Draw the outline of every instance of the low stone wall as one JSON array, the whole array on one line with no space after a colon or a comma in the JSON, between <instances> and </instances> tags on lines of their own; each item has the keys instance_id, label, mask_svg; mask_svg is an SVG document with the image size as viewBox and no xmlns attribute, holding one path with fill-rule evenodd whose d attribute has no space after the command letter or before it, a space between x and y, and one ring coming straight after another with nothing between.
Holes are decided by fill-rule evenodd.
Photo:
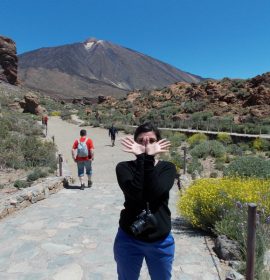
<instances>
[{"instance_id":1,"label":"low stone wall","mask_svg":"<svg viewBox=\"0 0 270 280\"><path fill-rule=\"evenodd\" d=\"M9 197L4 200L0 201L0 219L1 219L14 212L24 208L30 205L46 198L51 194L58 192L59 190L63 188L63 177L57 177L48 177L41 182L28 188L20 190L14 194L10 195Z\"/></svg>"},{"instance_id":2,"label":"low stone wall","mask_svg":"<svg viewBox=\"0 0 270 280\"><path fill-rule=\"evenodd\" d=\"M50 195L55 193L62 189L64 186L68 186L73 180L72 176L66 161L63 161L62 166L62 176L51 176L43 179L42 182L35 183L30 187L20 190L3 199L0 198L0 219L1 219L14 212L22 209L41 200L46 199ZM57 172L59 175L59 166Z\"/></svg>"}]
</instances>

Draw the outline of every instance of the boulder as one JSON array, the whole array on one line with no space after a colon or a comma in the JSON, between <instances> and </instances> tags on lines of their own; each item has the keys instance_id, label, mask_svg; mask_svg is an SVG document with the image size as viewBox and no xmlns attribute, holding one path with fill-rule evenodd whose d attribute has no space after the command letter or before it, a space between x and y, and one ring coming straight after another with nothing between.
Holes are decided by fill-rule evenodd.
<instances>
[{"instance_id":1,"label":"boulder","mask_svg":"<svg viewBox=\"0 0 270 280\"><path fill-rule=\"evenodd\" d=\"M98 104L100 104L106 101L106 97L104 96L98 96Z\"/></svg>"},{"instance_id":2,"label":"boulder","mask_svg":"<svg viewBox=\"0 0 270 280\"><path fill-rule=\"evenodd\" d=\"M237 102L237 99L234 93L230 93L228 94L223 97L223 101L227 103L231 103L230 104Z\"/></svg>"},{"instance_id":3,"label":"boulder","mask_svg":"<svg viewBox=\"0 0 270 280\"><path fill-rule=\"evenodd\" d=\"M224 235L220 235L222 236L218 236L215 241L215 245L214 249L217 255L220 259L227 260L240 260L241 258L241 252L239 246L237 242L229 239Z\"/></svg>"},{"instance_id":4,"label":"boulder","mask_svg":"<svg viewBox=\"0 0 270 280\"><path fill-rule=\"evenodd\" d=\"M16 100L16 102L9 104L8 105L9 108L14 111L21 112L22 113L23 112L23 108L21 106L20 102L17 102Z\"/></svg>"},{"instance_id":5,"label":"boulder","mask_svg":"<svg viewBox=\"0 0 270 280\"><path fill-rule=\"evenodd\" d=\"M252 107L254 108L251 108L249 112L250 112L251 115L259 118L262 117L262 113L260 109L256 108Z\"/></svg>"},{"instance_id":6,"label":"boulder","mask_svg":"<svg viewBox=\"0 0 270 280\"><path fill-rule=\"evenodd\" d=\"M38 115L42 115L46 113L46 109L39 104L39 98L34 94L30 92L31 93L27 93L24 97L24 101L22 102L20 102L20 104L24 110L23 112L27 113L26 112Z\"/></svg>"},{"instance_id":7,"label":"boulder","mask_svg":"<svg viewBox=\"0 0 270 280\"><path fill-rule=\"evenodd\" d=\"M236 270L233 270L229 271L226 275L226 276L225 280L245 280L245 277L241 274L235 271Z\"/></svg>"}]
</instances>

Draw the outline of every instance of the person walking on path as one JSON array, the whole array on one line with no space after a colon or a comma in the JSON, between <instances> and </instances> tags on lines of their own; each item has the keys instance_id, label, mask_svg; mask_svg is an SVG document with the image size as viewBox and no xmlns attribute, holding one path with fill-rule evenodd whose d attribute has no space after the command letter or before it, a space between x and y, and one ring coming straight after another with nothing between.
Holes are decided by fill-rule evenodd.
<instances>
[{"instance_id":1,"label":"person walking on path","mask_svg":"<svg viewBox=\"0 0 270 280\"><path fill-rule=\"evenodd\" d=\"M109 135L111 138L112 148L115 144L116 133L117 135L118 133L118 132L116 128L115 128L113 124L112 125L109 129Z\"/></svg>"},{"instance_id":2,"label":"person walking on path","mask_svg":"<svg viewBox=\"0 0 270 280\"><path fill-rule=\"evenodd\" d=\"M150 123L145 123L137 128L134 135L134 139L127 137L123 139L121 143L124 147L123 151L134 154L137 160L120 162L116 167L116 172L118 183L124 195L125 199L124 208L121 212L118 231L114 243L114 257L117 264L118 280L138 280L144 257L146 262L151 279L154 280L158 279L167 280L171 279L171 272L175 248L174 239L171 233L171 214L168 207L169 197L169 193L174 183L176 173L176 169L174 164L170 162L157 160L155 156L161 153L167 152L171 143L165 139L161 139L160 131Z\"/></svg>"},{"instance_id":3,"label":"person walking on path","mask_svg":"<svg viewBox=\"0 0 270 280\"><path fill-rule=\"evenodd\" d=\"M85 170L88 177L88 182L87 186L90 188L92 186L92 182L91 178L92 174L92 162L94 159L94 148L93 141L89 138L86 137L87 133L85 129L80 130L80 139L75 140L75 141L72 148L72 156L73 160L77 163L78 176L80 181L81 186L81 190L84 190L85 186L83 179L84 177L84 172Z\"/></svg>"},{"instance_id":4,"label":"person walking on path","mask_svg":"<svg viewBox=\"0 0 270 280\"><path fill-rule=\"evenodd\" d=\"M48 122L48 116L46 114L44 117L44 123L47 128Z\"/></svg>"},{"instance_id":5,"label":"person walking on path","mask_svg":"<svg viewBox=\"0 0 270 280\"><path fill-rule=\"evenodd\" d=\"M46 126L45 127L45 131L47 137L48 129L48 116L47 115L43 115L42 118L42 125Z\"/></svg>"}]
</instances>

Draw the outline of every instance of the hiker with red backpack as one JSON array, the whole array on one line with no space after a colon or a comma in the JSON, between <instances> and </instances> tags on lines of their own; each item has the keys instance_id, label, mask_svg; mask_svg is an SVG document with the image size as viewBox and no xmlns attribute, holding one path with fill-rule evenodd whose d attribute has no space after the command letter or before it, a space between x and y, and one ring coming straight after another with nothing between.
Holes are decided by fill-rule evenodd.
<instances>
[{"instance_id":1,"label":"hiker with red backpack","mask_svg":"<svg viewBox=\"0 0 270 280\"><path fill-rule=\"evenodd\" d=\"M94 159L94 148L93 141L89 138L86 137L87 133L85 129L80 130L80 139L75 140L75 141L72 148L72 155L73 159L77 164L78 171L78 175L80 182L81 186L80 190L84 190L85 186L83 179L84 177L84 171L86 171L86 175L88 176L88 182L87 187L91 187L92 186L92 182L91 178L92 174L92 162Z\"/></svg>"}]
</instances>

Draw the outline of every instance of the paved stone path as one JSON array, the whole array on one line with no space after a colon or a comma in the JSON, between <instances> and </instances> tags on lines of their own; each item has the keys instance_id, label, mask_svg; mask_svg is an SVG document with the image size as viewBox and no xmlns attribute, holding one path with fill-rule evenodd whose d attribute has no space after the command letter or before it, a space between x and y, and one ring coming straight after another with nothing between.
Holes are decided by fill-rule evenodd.
<instances>
[{"instance_id":1,"label":"paved stone path","mask_svg":"<svg viewBox=\"0 0 270 280\"><path fill-rule=\"evenodd\" d=\"M94 183L91 189L87 188L83 191L78 188L78 181L69 189L64 189L44 200L30 206L0 221L0 279L11 280L112 280L117 279L116 268L113 257L112 248L118 225L119 213L122 208L123 196L117 184L115 173L115 166L119 161L133 159L132 155L122 152L118 140L115 147L110 147L110 139L106 130L98 128L87 128L88 134L93 140L95 145L95 160L93 166L94 173L93 178ZM175 207L178 191L176 185L171 192L171 208L174 227L173 232L176 244L176 252L173 270L173 280L179 279L184 280L223 280L219 260L213 255L209 249L212 245L208 238L186 227L177 216ZM70 169L76 179L76 167L71 158L71 144L78 136L81 128L75 125L64 122L57 118L49 120L48 137L55 136L55 141L64 157L64 162ZM140 278L142 280L150 279L145 264L144 264ZM118 139L123 135L119 132Z\"/></svg>"}]
</instances>

